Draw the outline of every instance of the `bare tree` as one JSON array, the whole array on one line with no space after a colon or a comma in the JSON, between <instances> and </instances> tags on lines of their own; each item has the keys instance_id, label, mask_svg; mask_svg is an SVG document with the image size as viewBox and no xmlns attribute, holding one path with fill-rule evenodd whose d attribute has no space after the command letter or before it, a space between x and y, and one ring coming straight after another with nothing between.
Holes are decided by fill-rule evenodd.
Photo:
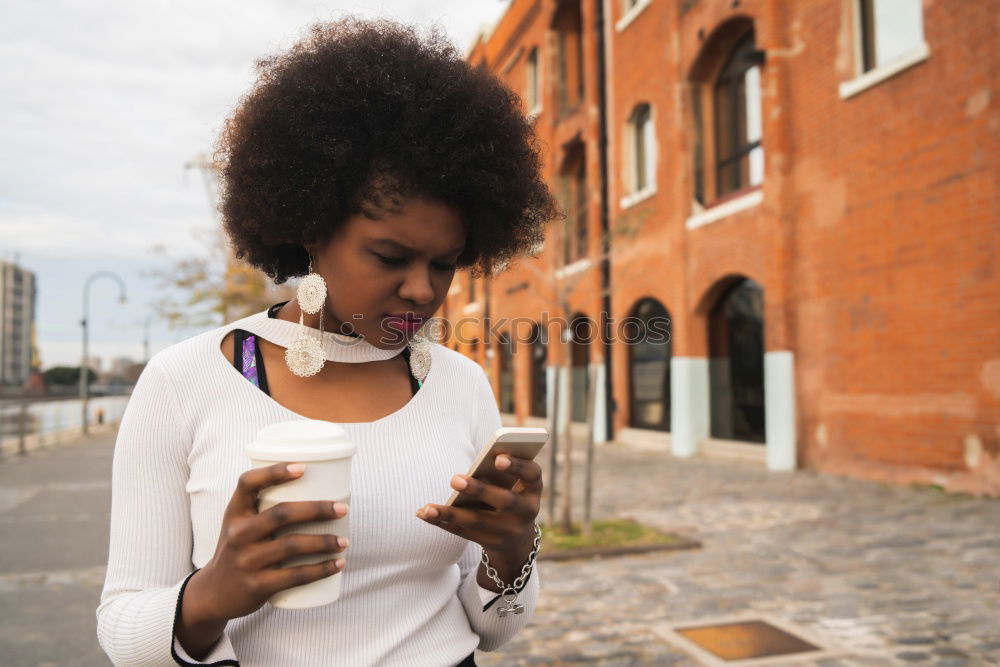
<instances>
[{"instance_id":1,"label":"bare tree","mask_svg":"<svg viewBox=\"0 0 1000 667\"><path fill-rule=\"evenodd\" d=\"M277 286L264 274L233 257L221 230L217 228L209 234L201 255L171 259L162 246L154 248L155 252L168 258L168 267L151 269L148 274L155 278L164 295L153 303L155 315L167 322L169 328L200 328L221 325L260 311L277 302L291 299L293 291L289 285Z\"/></svg>"},{"instance_id":2,"label":"bare tree","mask_svg":"<svg viewBox=\"0 0 1000 667\"><path fill-rule=\"evenodd\" d=\"M572 382L563 388L563 377L571 373L571 359L566 348L572 340L572 332L567 329L557 339L565 349L554 375L553 398L553 413L550 417L550 466L546 489L548 495L548 521L551 526L557 523L555 505L557 488L562 488L562 502L558 520L561 530L569 535L573 530L573 493L572 489L574 440L571 429L571 418L560 414L560 403L573 404L573 389ZM561 322L570 323L572 315L570 299L590 273L599 268L604 260L613 257L613 246L609 243L610 252L587 255L590 262L587 267L568 276L562 251L565 241L565 235L571 233L568 224L561 224L550 257L549 265L544 269L535 262L527 261L522 263L540 280L535 289L554 309ZM587 448L586 452L583 533L590 535L592 530L594 431L596 393L596 375L588 368L588 386L586 405ZM604 239L633 238L647 222L649 215L643 211L620 217L613 229L600 239L604 248ZM562 478L560 481L558 453L562 450ZM606 287L596 295L602 298L609 292Z\"/></svg>"},{"instance_id":3,"label":"bare tree","mask_svg":"<svg viewBox=\"0 0 1000 667\"><path fill-rule=\"evenodd\" d=\"M224 235L218 215L218 182L219 166L203 153L185 164L185 169L196 169L201 174L206 195L215 217L215 227L203 237L204 252L198 255L180 258L170 258L162 246L155 247L154 252L169 258L169 268L159 268L149 271L166 294L152 305L156 315L165 320L171 329L181 328L218 326L260 311L277 302L290 299L294 289L286 285L277 286L260 271L236 259Z\"/></svg>"}]
</instances>

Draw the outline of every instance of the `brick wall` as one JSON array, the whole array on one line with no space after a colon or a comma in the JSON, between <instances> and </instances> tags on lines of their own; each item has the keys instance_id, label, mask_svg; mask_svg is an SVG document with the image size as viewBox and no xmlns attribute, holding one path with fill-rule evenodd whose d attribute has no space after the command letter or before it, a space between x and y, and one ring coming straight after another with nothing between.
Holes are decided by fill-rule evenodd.
<instances>
[{"instance_id":1,"label":"brick wall","mask_svg":"<svg viewBox=\"0 0 1000 667\"><path fill-rule=\"evenodd\" d=\"M620 29L622 2L606 1L607 40L610 225L612 229L612 317L620 321L645 297L657 298L672 315L673 355L706 357L708 312L733 277L750 277L764 288L764 339L766 351L791 350L795 356L797 454L801 465L831 472L901 482L929 483L977 492L1000 493L1000 219L997 194L998 76L1000 62L995 43L1000 1L924 0L922 19L928 57L851 96L841 96L841 83L855 79L857 68L854 0L703 0L684 4L653 0ZM719 197L695 204L693 92L715 76L734 37L749 25L766 59L760 70L764 182L742 193L761 197L760 203L695 227L691 216L721 211ZM576 137L586 149L592 241L598 238L600 203L598 132L596 1L582 0L586 100L574 115L560 119L556 113L555 0L515 0L504 19L469 55L473 63L483 60L518 92L525 87L524 59L512 54L540 45L544 106L536 122L549 180L554 188L566 145ZM544 311L558 315L547 290L555 258L555 225L539 259L525 260L489 283L491 316L539 319ZM655 192L628 206L626 120L640 102L651 105L656 149ZM628 348L612 346L614 429L629 426ZM571 309L596 318L601 310L597 256L570 300ZM529 400L528 355L518 353L516 416L525 417ZM448 301L451 317L463 308L464 289ZM550 363L562 359L558 344L551 346ZM601 361L601 346L593 346L591 361Z\"/></svg>"}]
</instances>

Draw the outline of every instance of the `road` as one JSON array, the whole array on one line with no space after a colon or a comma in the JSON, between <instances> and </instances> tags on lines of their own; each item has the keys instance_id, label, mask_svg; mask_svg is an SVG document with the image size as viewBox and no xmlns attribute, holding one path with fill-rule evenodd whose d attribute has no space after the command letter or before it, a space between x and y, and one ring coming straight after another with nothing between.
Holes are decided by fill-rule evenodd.
<instances>
[{"instance_id":1,"label":"road","mask_svg":"<svg viewBox=\"0 0 1000 667\"><path fill-rule=\"evenodd\" d=\"M700 663L669 634L680 625L749 615L803 632L831 651L801 664L825 667L915 664L948 667L1000 665L1000 501L831 477L810 472L772 473L748 464L674 459L660 452L636 451L609 444L596 451L596 517L627 516L698 539L701 550L566 562L539 562L544 592L531 625L498 652L476 654L479 665L695 666ZM108 435L0 460L0 666L106 667L109 663L95 640L95 613L106 565L112 439Z\"/></svg>"}]
</instances>

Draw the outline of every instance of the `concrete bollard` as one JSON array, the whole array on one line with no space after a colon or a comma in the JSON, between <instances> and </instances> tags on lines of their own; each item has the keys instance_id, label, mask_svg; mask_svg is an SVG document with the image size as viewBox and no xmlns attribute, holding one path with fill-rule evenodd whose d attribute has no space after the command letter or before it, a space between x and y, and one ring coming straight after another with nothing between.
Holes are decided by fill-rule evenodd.
<instances>
[{"instance_id":1,"label":"concrete bollard","mask_svg":"<svg viewBox=\"0 0 1000 667\"><path fill-rule=\"evenodd\" d=\"M27 454L26 445L27 417L27 403L22 403L20 407L19 417L18 440L18 454L23 455Z\"/></svg>"}]
</instances>

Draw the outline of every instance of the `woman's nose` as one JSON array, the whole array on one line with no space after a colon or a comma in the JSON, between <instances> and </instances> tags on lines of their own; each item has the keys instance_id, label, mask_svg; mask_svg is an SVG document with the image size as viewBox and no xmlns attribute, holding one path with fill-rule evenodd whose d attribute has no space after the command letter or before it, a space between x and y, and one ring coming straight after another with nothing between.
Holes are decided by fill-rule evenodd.
<instances>
[{"instance_id":1,"label":"woman's nose","mask_svg":"<svg viewBox=\"0 0 1000 667\"><path fill-rule=\"evenodd\" d=\"M423 304L431 302L434 297L434 290L431 284L428 270L424 267L414 267L407 275L399 290L399 297L418 304Z\"/></svg>"}]
</instances>

